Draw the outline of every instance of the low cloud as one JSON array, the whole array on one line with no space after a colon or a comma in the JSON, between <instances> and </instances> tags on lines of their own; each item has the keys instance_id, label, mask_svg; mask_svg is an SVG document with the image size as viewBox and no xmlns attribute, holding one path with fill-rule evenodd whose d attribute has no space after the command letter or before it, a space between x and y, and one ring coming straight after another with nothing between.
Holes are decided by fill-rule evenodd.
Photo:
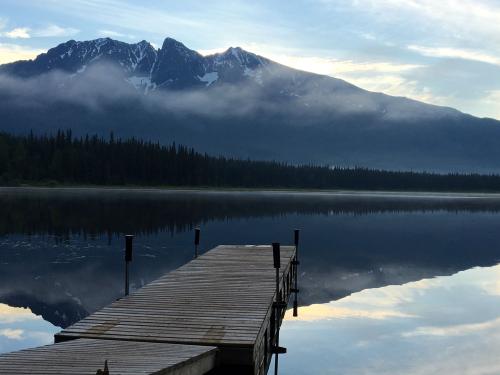
<instances>
[{"instance_id":1,"label":"low cloud","mask_svg":"<svg viewBox=\"0 0 500 375\"><path fill-rule=\"evenodd\" d=\"M487 116L493 118L500 119L500 108L498 104L500 103L500 90L490 90L492 91L488 91L487 95L484 99L484 101L485 105L491 110L485 110L485 112ZM500 291L500 286L499 289Z\"/></svg>"},{"instance_id":2,"label":"low cloud","mask_svg":"<svg viewBox=\"0 0 500 375\"><path fill-rule=\"evenodd\" d=\"M42 28L34 30L33 35L35 37L68 37L73 36L79 33L78 29L70 27L63 27L53 24L52 24Z\"/></svg>"},{"instance_id":3,"label":"low cloud","mask_svg":"<svg viewBox=\"0 0 500 375\"><path fill-rule=\"evenodd\" d=\"M407 314L394 310L368 309L341 307L337 307L333 303L320 305L316 304L300 308L301 321L315 321L322 320L345 319L359 319L382 320L393 318L414 318L414 315ZM288 310L286 314L286 319L291 320L292 318L292 310Z\"/></svg>"},{"instance_id":4,"label":"low cloud","mask_svg":"<svg viewBox=\"0 0 500 375\"><path fill-rule=\"evenodd\" d=\"M464 324L458 325L454 325L442 327L443 326L436 327L432 326L420 327L412 331L402 333L402 337L429 336L460 336L483 332L488 330L497 330L500 326L500 318L480 323Z\"/></svg>"},{"instance_id":5,"label":"low cloud","mask_svg":"<svg viewBox=\"0 0 500 375\"><path fill-rule=\"evenodd\" d=\"M34 29L27 27L20 27L12 29L12 30L0 33L0 37L1 36L12 39L29 39L35 37L68 37L73 36L79 33L78 29L69 27L65 28L54 24L51 24L45 27Z\"/></svg>"},{"instance_id":6,"label":"low cloud","mask_svg":"<svg viewBox=\"0 0 500 375\"><path fill-rule=\"evenodd\" d=\"M118 38L122 38L135 39L135 36L130 34L127 34L113 30L106 29L102 29L98 31L99 36L104 37Z\"/></svg>"},{"instance_id":7,"label":"low cloud","mask_svg":"<svg viewBox=\"0 0 500 375\"><path fill-rule=\"evenodd\" d=\"M38 49L22 46L16 44L0 43L0 64L3 64L20 60L26 60L35 58L39 54L46 51Z\"/></svg>"},{"instance_id":8,"label":"low cloud","mask_svg":"<svg viewBox=\"0 0 500 375\"><path fill-rule=\"evenodd\" d=\"M0 34L0 36L1 36L13 39L27 39L31 38L30 31L30 29L25 27L20 27L22 28L15 28L10 31L7 31Z\"/></svg>"},{"instance_id":9,"label":"low cloud","mask_svg":"<svg viewBox=\"0 0 500 375\"><path fill-rule=\"evenodd\" d=\"M401 19L408 19L409 23L424 30L430 26L434 32L434 38L453 40L462 44L466 41L473 44L497 46L500 39L500 24L498 20L500 16L500 6L496 3L491 1L465 0L448 0L444 1L424 0L366 0L362 1L353 1L345 6L354 8L360 11L375 15L379 18L383 15L383 21L387 24L401 24ZM339 2L332 0L318 0L328 6L333 7ZM438 35L435 30L439 30Z\"/></svg>"},{"instance_id":10,"label":"low cloud","mask_svg":"<svg viewBox=\"0 0 500 375\"><path fill-rule=\"evenodd\" d=\"M162 111L175 112L179 114L193 114L214 117L232 115L236 116L243 115L264 107L271 110L272 104L266 103L261 90L254 85L227 85L201 90L196 89L178 91L160 90L152 91L146 95L127 82L127 78L119 68L113 65L103 63L90 66L82 73L72 73L56 71L32 78L24 79L0 74L0 92L5 94L12 106L20 105L24 107L43 108L50 104L58 102L81 105L95 111L106 110L107 106L127 101L131 102L155 113Z\"/></svg>"},{"instance_id":11,"label":"low cloud","mask_svg":"<svg viewBox=\"0 0 500 375\"><path fill-rule=\"evenodd\" d=\"M414 45L409 45L408 49L429 57L446 58L455 58L475 61L482 62L495 65L500 65L500 57L474 50L464 49L445 47L429 47Z\"/></svg>"},{"instance_id":12,"label":"low cloud","mask_svg":"<svg viewBox=\"0 0 500 375\"><path fill-rule=\"evenodd\" d=\"M20 329L12 329L9 328L5 329L1 329L0 331L0 335L12 340L22 340L23 338L24 330Z\"/></svg>"},{"instance_id":13,"label":"low cloud","mask_svg":"<svg viewBox=\"0 0 500 375\"><path fill-rule=\"evenodd\" d=\"M207 89L161 90L150 91L145 95L142 90L137 90L129 83L122 70L114 65L102 64L91 64L83 73L53 72L28 79L22 79L5 76L0 76L0 90L5 96L4 103L13 106L19 106L44 109L50 104L58 102L82 105L94 111L107 110L111 105L127 103L138 106L154 114L164 111L178 115L198 115L215 119L236 116L256 115L262 113L286 117L294 116L297 124L312 123L318 120L323 124L325 117L364 114L383 116L388 119L435 117L439 113L449 114L450 110L427 106L411 100L396 100L388 96L373 95L358 89L343 81L326 78L304 74L297 75L296 71L277 66L262 71L264 86L251 80L232 84L213 85Z\"/></svg>"},{"instance_id":14,"label":"low cloud","mask_svg":"<svg viewBox=\"0 0 500 375\"><path fill-rule=\"evenodd\" d=\"M27 308L12 307L5 304L0 304L0 324L9 324L35 320L39 318L33 314L31 310Z\"/></svg>"}]
</instances>

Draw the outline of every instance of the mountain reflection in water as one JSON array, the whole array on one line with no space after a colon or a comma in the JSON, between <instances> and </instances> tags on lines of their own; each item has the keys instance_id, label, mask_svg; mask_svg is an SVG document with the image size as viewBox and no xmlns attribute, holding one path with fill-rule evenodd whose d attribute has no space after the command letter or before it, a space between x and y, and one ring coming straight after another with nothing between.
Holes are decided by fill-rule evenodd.
<instances>
[{"instance_id":1,"label":"mountain reflection in water","mask_svg":"<svg viewBox=\"0 0 500 375\"><path fill-rule=\"evenodd\" d=\"M301 228L299 303L305 305L329 302L365 289L404 283L440 275L448 275L477 266L493 266L500 260L500 197L487 195L382 194L346 193L215 192L108 189L32 189L0 188L0 302L15 307L27 307L56 326L65 327L111 302L123 294L123 234L136 234L131 274L132 288L137 288L192 259L192 230L196 225L202 227L202 251L220 244L263 244L277 241L291 243L293 228Z\"/></svg>"}]
</instances>

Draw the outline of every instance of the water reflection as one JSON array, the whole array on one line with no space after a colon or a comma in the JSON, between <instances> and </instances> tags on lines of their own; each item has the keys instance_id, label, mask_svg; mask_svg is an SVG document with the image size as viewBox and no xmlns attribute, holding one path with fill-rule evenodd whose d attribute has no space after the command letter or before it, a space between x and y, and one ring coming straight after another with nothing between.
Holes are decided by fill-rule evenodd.
<instances>
[{"instance_id":1,"label":"water reflection","mask_svg":"<svg viewBox=\"0 0 500 375\"><path fill-rule=\"evenodd\" d=\"M492 266L499 262L500 197L488 195L443 196L423 194L412 196L397 194L360 194L219 192L89 189L0 189L0 302L17 307L26 307L58 327L66 327L123 295L123 234L135 234L134 259L131 270L131 288L137 288L193 259L192 227L202 227L202 251L220 244L237 244L282 242L289 243L293 240L293 228L301 228L300 304L307 305L322 303L341 298L364 289L404 283L438 275L448 275L477 266Z\"/></svg>"},{"instance_id":2,"label":"water reflection","mask_svg":"<svg viewBox=\"0 0 500 375\"><path fill-rule=\"evenodd\" d=\"M281 334L282 344L288 348L288 353L281 363L281 374L343 374L347 375L370 374L378 375L387 374L500 374L500 265L492 267L471 269L448 277L439 277L406 284L366 290L333 302L302 307L299 311L299 318L293 318L288 310Z\"/></svg>"},{"instance_id":3,"label":"water reflection","mask_svg":"<svg viewBox=\"0 0 500 375\"><path fill-rule=\"evenodd\" d=\"M0 353L7 352L34 346L44 345L53 342L53 335L61 329L45 321L39 316L32 313L30 309L12 307L5 304L0 304Z\"/></svg>"}]
</instances>

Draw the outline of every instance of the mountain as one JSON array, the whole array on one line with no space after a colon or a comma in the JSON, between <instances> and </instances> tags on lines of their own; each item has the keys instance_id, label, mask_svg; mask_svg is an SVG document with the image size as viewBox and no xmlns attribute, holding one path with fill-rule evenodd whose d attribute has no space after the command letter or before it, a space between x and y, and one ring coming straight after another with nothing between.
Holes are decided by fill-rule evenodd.
<instances>
[{"instance_id":1,"label":"mountain","mask_svg":"<svg viewBox=\"0 0 500 375\"><path fill-rule=\"evenodd\" d=\"M181 89L206 87L218 81L236 83L247 77L254 77L258 82L260 73L255 72L272 62L238 48L229 48L226 52L205 57L194 51L189 49L181 43L171 38L166 38L161 49L156 50L152 45L145 41L134 44L129 44L107 38L102 38L97 40L80 42L71 40L51 49L46 53L40 55L34 60L16 62L0 66L0 72L17 77L29 78L54 71L58 71L74 74L81 74L90 66L105 63L113 64L121 70L126 76L127 81L138 88L158 88Z\"/></svg>"},{"instance_id":2,"label":"mountain","mask_svg":"<svg viewBox=\"0 0 500 375\"><path fill-rule=\"evenodd\" d=\"M80 73L84 71L89 64L106 61L119 64L127 73L141 75L145 76L149 75L152 66L155 62L157 57L157 52L150 44L145 41L140 42L136 44L129 44L105 38L91 41L78 42L73 40L67 42L59 45L40 55L35 60L23 61L19 61L1 66L0 70L6 73L21 77L32 77L55 70L59 70L67 72Z\"/></svg>"},{"instance_id":3,"label":"mountain","mask_svg":"<svg viewBox=\"0 0 500 375\"><path fill-rule=\"evenodd\" d=\"M144 40L133 45L105 38L89 41L68 41L29 61L20 61L0 66L0 130L17 133L36 132L46 133L70 127L77 136L92 133L125 137L134 136L169 143L175 141L209 153L255 159L270 159L299 163L311 163L391 169L495 173L500 173L500 122L490 119L479 119L450 108L435 106L404 98L369 92L336 78L295 70L239 48L231 48L221 53L205 56L168 37L158 50Z\"/></svg>"}]
</instances>

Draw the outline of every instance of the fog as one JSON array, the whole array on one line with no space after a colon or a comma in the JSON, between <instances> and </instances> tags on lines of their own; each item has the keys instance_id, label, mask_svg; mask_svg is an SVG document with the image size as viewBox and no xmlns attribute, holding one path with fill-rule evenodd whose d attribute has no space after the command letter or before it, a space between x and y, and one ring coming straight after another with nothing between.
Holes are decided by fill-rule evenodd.
<instances>
[{"instance_id":1,"label":"fog","mask_svg":"<svg viewBox=\"0 0 500 375\"><path fill-rule=\"evenodd\" d=\"M0 74L0 130L18 133L53 133L59 129L72 129L75 135L95 134L108 136L112 130L118 138L137 137L165 144L175 142L215 155L280 161L403 170L446 172L500 173L500 123L493 120L478 119L449 108L433 106L407 99L368 92L341 80L295 70L276 64L265 66L257 79L231 80L221 79L207 87L202 83L194 88L180 90L135 88L119 66L100 63L90 65L79 73L55 71L31 78L15 78Z\"/></svg>"},{"instance_id":2,"label":"fog","mask_svg":"<svg viewBox=\"0 0 500 375\"><path fill-rule=\"evenodd\" d=\"M229 115L243 115L256 112L260 107L270 111L279 108L269 102L264 101L264 91L255 84L228 84L201 89L171 90L156 90L145 93L142 89L137 89L130 83L126 81L127 77L118 67L105 63L92 65L82 73L71 74L59 71L54 71L32 78L18 78L0 74L0 96L12 105L28 108L41 108L47 105L59 102L80 105L95 111L105 110L109 104L130 101L143 105L145 109L152 111L170 111L218 117Z\"/></svg>"},{"instance_id":3,"label":"fog","mask_svg":"<svg viewBox=\"0 0 500 375\"><path fill-rule=\"evenodd\" d=\"M263 110L275 114L284 112L299 115L317 111L342 115L365 114L375 114L395 119L406 119L455 114L460 112L442 107L432 106L411 100L371 93L339 80L324 76L302 72L278 65L262 69L263 85L250 80L233 83L215 84L209 87L171 91L163 89L147 90L136 88L127 81L127 77L119 66L107 63L91 64L80 73L70 73L59 71L54 71L32 78L22 78L0 75L0 95L11 105L21 106L29 108L39 108L56 102L80 105L95 111L104 110L108 104L129 101L138 102L151 111L169 111L216 117L253 115Z\"/></svg>"}]
</instances>

